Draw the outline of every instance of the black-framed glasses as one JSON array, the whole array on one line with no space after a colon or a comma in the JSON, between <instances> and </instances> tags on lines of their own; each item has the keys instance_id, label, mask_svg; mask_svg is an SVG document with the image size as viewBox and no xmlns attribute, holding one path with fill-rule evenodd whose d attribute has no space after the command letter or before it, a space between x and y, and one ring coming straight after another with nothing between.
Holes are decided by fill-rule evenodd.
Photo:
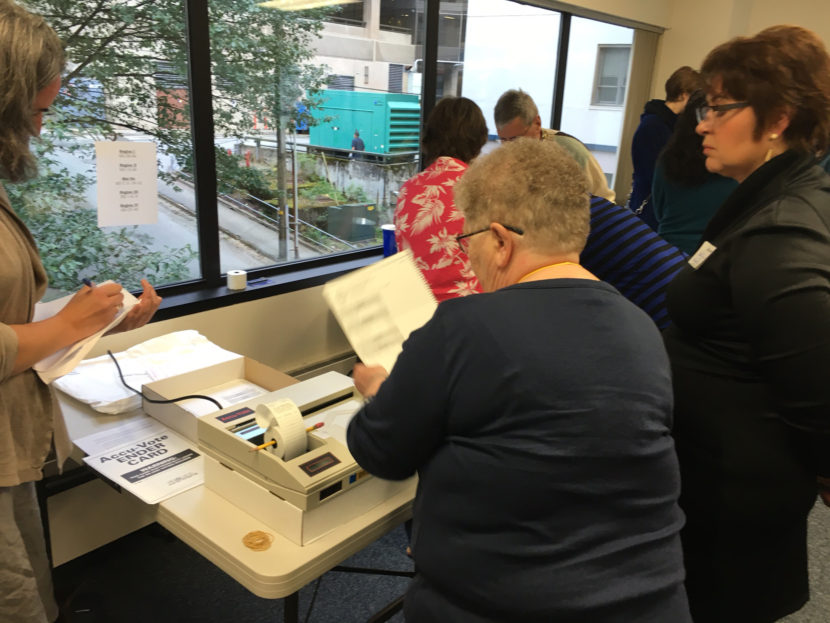
<instances>
[{"instance_id":1,"label":"black-framed glasses","mask_svg":"<svg viewBox=\"0 0 830 623\"><path fill-rule=\"evenodd\" d=\"M750 106L750 102L737 102L725 104L711 105L701 105L696 110L696 118L698 123L702 123L708 116L709 112L713 112L720 116L720 113L735 109L744 108Z\"/></svg>"},{"instance_id":2,"label":"black-framed glasses","mask_svg":"<svg viewBox=\"0 0 830 623\"><path fill-rule=\"evenodd\" d=\"M488 226L478 230L456 236L456 241L460 250L465 253L468 253L469 237L485 232L490 230L490 226ZM523 235L524 231L520 228L504 224L499 224L504 228L518 235Z\"/></svg>"}]
</instances>

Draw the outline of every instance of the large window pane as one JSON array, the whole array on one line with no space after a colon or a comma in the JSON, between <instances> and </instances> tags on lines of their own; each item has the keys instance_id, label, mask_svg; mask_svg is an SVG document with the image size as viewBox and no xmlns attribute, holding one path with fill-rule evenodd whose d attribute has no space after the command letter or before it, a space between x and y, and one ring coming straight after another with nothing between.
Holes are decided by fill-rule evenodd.
<instances>
[{"instance_id":1,"label":"large window pane","mask_svg":"<svg viewBox=\"0 0 830 623\"><path fill-rule=\"evenodd\" d=\"M444 1L440 3L437 67L425 68L425 0L361 0L333 7L291 13L275 9L258 0L209 0L208 13L212 89L197 96L212 105L216 170L205 170L204 153L193 154L184 0L128 1L118 0L22 0L27 7L44 15L65 41L70 62L66 82L37 148L42 151L42 177L23 185L9 185L15 207L27 219L43 251L54 287L73 291L82 278L119 280L134 289L143 275L159 286L218 275L201 275L197 230L210 248L214 234L219 241L219 257L205 257L207 267L256 269L324 256L333 256L380 244L379 225L390 221L398 187L418 170L422 80L426 70L436 72L436 96L465 94L480 105L491 128L494 103L507 88L522 88L534 97L545 125L564 130L587 143L610 176L614 170L631 43L631 30L573 17L562 122L551 121L561 13L508 0ZM97 228L93 142L97 140L150 141L158 148L158 224L124 228ZM213 197L195 197L193 181L195 175L217 177L219 231L206 231L213 214ZM199 205L209 218L199 220Z\"/></svg>"},{"instance_id":2,"label":"large window pane","mask_svg":"<svg viewBox=\"0 0 830 623\"><path fill-rule=\"evenodd\" d=\"M245 264L231 265L222 248L221 267L248 269L352 251L380 243L380 225L389 222L399 184L417 171L420 118L420 83L417 65L416 30L379 31L378 0L368 14L374 23L332 22L332 10L292 12L237 2L238 11L227 11L227 0L210 1L215 129L220 227L252 253Z\"/></svg>"},{"instance_id":3,"label":"large window pane","mask_svg":"<svg viewBox=\"0 0 830 623\"><path fill-rule=\"evenodd\" d=\"M633 30L629 28L573 16L571 23L570 41L568 52L561 130L577 137L586 144L602 167L612 188L619 155L618 151L622 126Z\"/></svg>"},{"instance_id":4,"label":"large window pane","mask_svg":"<svg viewBox=\"0 0 830 623\"><path fill-rule=\"evenodd\" d=\"M39 153L40 177L23 184L7 185L13 205L33 231L49 274L52 295L77 289L82 277L100 281L111 278L135 289L144 275L159 286L199 277L198 253L192 192L175 184L175 173L191 154L183 4L175 1L128 3L118 0L100 1L24 0L23 6L44 16L65 43L68 63L62 89L45 124L40 141L32 141L33 148ZM146 141L156 143L159 163L158 224L135 227L97 227L94 146L95 140Z\"/></svg>"},{"instance_id":5,"label":"large window pane","mask_svg":"<svg viewBox=\"0 0 830 623\"><path fill-rule=\"evenodd\" d=\"M533 97L541 115L543 126L548 127L551 116L556 69L560 13L504 0L477 0L469 3L465 46L463 95L474 100L482 108L492 135L496 134L493 118L493 109L500 95L508 89L522 89Z\"/></svg>"}]
</instances>

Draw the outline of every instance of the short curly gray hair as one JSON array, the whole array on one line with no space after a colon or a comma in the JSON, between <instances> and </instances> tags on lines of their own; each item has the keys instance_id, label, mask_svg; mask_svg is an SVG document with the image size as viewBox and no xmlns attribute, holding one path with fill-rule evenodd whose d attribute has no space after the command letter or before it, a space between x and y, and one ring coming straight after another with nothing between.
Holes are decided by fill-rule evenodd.
<instances>
[{"instance_id":1,"label":"short curly gray hair","mask_svg":"<svg viewBox=\"0 0 830 623\"><path fill-rule=\"evenodd\" d=\"M31 176L36 172L36 165L29 148L29 141L35 133L32 104L37 94L59 76L65 66L65 57L61 42L56 34L43 18L31 13L9 0L0 0L0 176L11 181L18 181Z\"/></svg>"},{"instance_id":2,"label":"short curly gray hair","mask_svg":"<svg viewBox=\"0 0 830 623\"><path fill-rule=\"evenodd\" d=\"M590 203L586 179L581 169L567 152L553 142L523 138L506 144L490 153L475 160L454 187L454 202L464 215L469 229L483 228L494 221L523 229L522 242L535 250L548 253L579 253L584 248L589 231Z\"/></svg>"}]
</instances>

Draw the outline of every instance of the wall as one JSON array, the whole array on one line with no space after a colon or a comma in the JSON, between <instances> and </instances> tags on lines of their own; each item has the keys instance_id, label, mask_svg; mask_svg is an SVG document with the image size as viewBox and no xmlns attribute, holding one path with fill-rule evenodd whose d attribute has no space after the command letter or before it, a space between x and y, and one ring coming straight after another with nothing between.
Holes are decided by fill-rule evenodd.
<instances>
[{"instance_id":1,"label":"wall","mask_svg":"<svg viewBox=\"0 0 830 623\"><path fill-rule=\"evenodd\" d=\"M667 27L670 19L672 6L676 0L579 0L574 2L539 2L539 4L547 4L556 9L566 11L572 11L577 14L600 19L604 16L611 16L632 22L661 27Z\"/></svg>"},{"instance_id":2,"label":"wall","mask_svg":"<svg viewBox=\"0 0 830 623\"><path fill-rule=\"evenodd\" d=\"M338 189L347 189L354 184L361 187L372 202L376 203L379 209L393 208L397 201L397 193L404 182L418 172L418 163L413 156L410 161L391 164L379 164L372 162L329 157L324 163L322 159L317 160L315 170L316 174L327 179ZM384 217L383 223L391 222L391 215Z\"/></svg>"},{"instance_id":3,"label":"wall","mask_svg":"<svg viewBox=\"0 0 830 623\"><path fill-rule=\"evenodd\" d=\"M668 28L659 44L652 91L654 97L664 97L663 84L673 70L684 64L699 66L707 53L715 46L735 36L753 34L766 27L777 24L794 24L813 29L825 42L830 41L830 3L811 0L791 0L787 3L776 0L702 0L693 3L674 0L671 4L671 14L667 24Z\"/></svg>"},{"instance_id":4,"label":"wall","mask_svg":"<svg viewBox=\"0 0 830 623\"><path fill-rule=\"evenodd\" d=\"M315 52L314 64L328 66L329 73L354 76L356 90L362 89L384 91L388 89L389 63L411 65L415 57L415 47L411 42L411 35L381 30L379 26L379 12L380 0L369 0L366 4L367 14L365 27L326 22L321 37L311 42Z\"/></svg>"},{"instance_id":5,"label":"wall","mask_svg":"<svg viewBox=\"0 0 830 623\"><path fill-rule=\"evenodd\" d=\"M117 352L142 341L178 330L195 329L221 347L245 355L281 371L289 372L308 367L336 356L350 353L352 349L321 296L322 286L308 289L150 324L136 331L104 338L98 343L89 356L103 355L108 348Z\"/></svg>"}]
</instances>

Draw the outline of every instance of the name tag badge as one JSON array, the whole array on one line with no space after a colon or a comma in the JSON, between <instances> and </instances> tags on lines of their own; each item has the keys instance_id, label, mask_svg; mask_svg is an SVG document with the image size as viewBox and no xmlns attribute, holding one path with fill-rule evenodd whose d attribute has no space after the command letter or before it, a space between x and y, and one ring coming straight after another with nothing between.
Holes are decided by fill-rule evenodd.
<instances>
[{"instance_id":1,"label":"name tag badge","mask_svg":"<svg viewBox=\"0 0 830 623\"><path fill-rule=\"evenodd\" d=\"M704 241L700 247L688 261L689 265L696 270L703 264L716 249L714 245L707 241Z\"/></svg>"}]
</instances>

